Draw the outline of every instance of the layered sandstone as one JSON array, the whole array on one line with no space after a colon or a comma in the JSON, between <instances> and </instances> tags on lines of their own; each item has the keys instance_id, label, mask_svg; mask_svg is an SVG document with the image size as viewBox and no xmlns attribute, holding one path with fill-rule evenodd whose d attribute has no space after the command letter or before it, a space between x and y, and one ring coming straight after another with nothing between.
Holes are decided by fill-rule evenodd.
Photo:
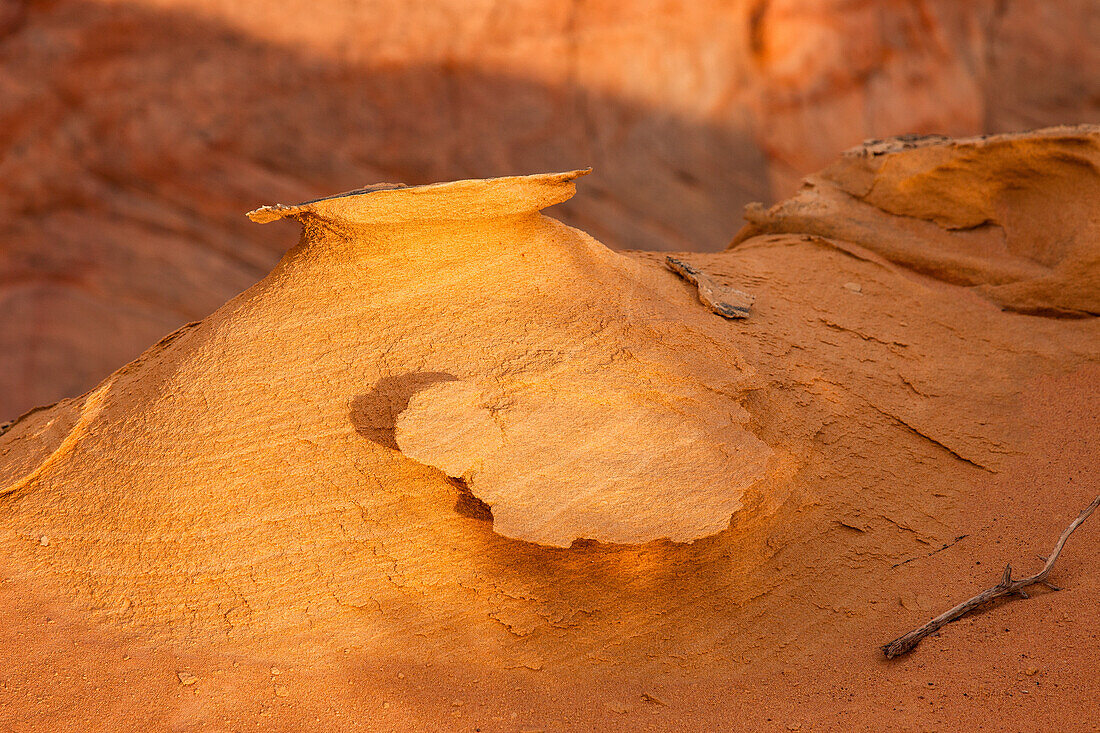
<instances>
[{"instance_id":1,"label":"layered sandstone","mask_svg":"<svg viewBox=\"0 0 1100 733\"><path fill-rule=\"evenodd\" d=\"M866 138L906 133L966 135L1099 120L1098 17L1093 0L869 2L790 0L715 2L468 0L337 2L206 0L5 1L0 8L0 304L8 317L0 321L0 424L34 406L83 393L166 331L207 315L268 271L285 247L285 229L249 227L239 213L269 200L299 201L377 181L427 182L595 166L586 196L563 204L558 216L616 248L715 251L738 228L743 204L789 196L802 178Z\"/></svg>"}]
</instances>

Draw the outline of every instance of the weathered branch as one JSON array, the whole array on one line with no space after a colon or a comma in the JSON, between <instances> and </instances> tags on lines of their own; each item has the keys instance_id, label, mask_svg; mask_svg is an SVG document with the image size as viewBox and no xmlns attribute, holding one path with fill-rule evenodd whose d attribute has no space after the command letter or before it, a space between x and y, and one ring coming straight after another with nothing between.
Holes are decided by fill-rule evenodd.
<instances>
[{"instance_id":1,"label":"weathered branch","mask_svg":"<svg viewBox=\"0 0 1100 733\"><path fill-rule=\"evenodd\" d=\"M973 610L999 597L1018 595L1027 598L1024 588L1034 584L1040 583L1057 590L1047 582L1047 578L1070 535L1077 529L1100 504L1100 496L1097 496L1062 533L1053 550L1048 557L1042 570L1035 575L1014 581L1011 576L1011 566L1007 565L1001 580L998 584L963 602L918 628L884 645L882 649L887 658L893 658L907 653L917 646L919 642L945 625L958 619Z\"/></svg>"}]
</instances>

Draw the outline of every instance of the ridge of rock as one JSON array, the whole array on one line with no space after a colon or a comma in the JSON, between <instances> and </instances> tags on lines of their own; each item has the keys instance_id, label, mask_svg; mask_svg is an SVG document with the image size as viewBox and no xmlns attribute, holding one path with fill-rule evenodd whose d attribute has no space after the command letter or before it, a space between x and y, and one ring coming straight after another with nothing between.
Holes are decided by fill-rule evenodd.
<instances>
[{"instance_id":1,"label":"ridge of rock","mask_svg":"<svg viewBox=\"0 0 1100 733\"><path fill-rule=\"evenodd\" d=\"M1100 222L1095 203L1100 193L1100 125L1077 125L1028 132L957 139L912 136L871 142L847 152L839 161L805 180L799 193L769 209L751 205L745 213L749 223L734 237L732 248L758 235L773 233L805 234L853 242L913 271L946 282L968 286L1006 309L1032 314L1077 317L1100 315ZM896 233L892 238L878 234L887 228Z\"/></svg>"}]
</instances>

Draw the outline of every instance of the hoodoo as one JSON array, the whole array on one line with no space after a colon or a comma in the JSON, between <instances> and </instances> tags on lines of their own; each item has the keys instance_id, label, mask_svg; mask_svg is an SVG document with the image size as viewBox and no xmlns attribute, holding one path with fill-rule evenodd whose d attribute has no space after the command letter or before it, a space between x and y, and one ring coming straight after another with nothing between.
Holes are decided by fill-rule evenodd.
<instances>
[{"instance_id":1,"label":"hoodoo","mask_svg":"<svg viewBox=\"0 0 1100 733\"><path fill-rule=\"evenodd\" d=\"M358 401L364 421L380 419L368 408L399 392L404 410L385 417L399 452L461 481L492 510L495 531L507 537L563 547L580 538L621 544L658 540L689 541L724 530L747 488L763 474L771 450L744 427L750 416L737 402L752 382L753 369L710 346L725 328L694 305L674 278L612 251L578 231L539 214L539 210L572 197L577 172L356 192L294 206L265 207L249 214L257 222L292 216L304 225L304 268L284 278L332 282L327 306L338 320L323 336L354 364L355 379L372 385L368 402Z\"/></svg>"},{"instance_id":2,"label":"hoodoo","mask_svg":"<svg viewBox=\"0 0 1100 733\"><path fill-rule=\"evenodd\" d=\"M174 333L84 397L30 414L3 436L7 522L15 537L51 536L50 554L31 553L43 568L73 578L100 603L148 621L179 612L233 621L269 604L288 612L282 598L252 599L266 584L256 569L272 563L287 575L267 591L338 586L329 597L371 595L392 560L373 557L381 546L423 559L414 574L469 562L487 529L454 511L456 498L480 509L498 535L537 545L567 547L579 539L604 543L689 542L723 531L776 456L752 431L744 400L757 383L753 368L725 340L730 326L700 305L690 286L663 268L615 252L539 212L572 196L578 172L410 187L374 187L298 205L262 207L249 215L261 223L291 216L303 225L302 239L268 277L208 318Z\"/></svg>"}]
</instances>

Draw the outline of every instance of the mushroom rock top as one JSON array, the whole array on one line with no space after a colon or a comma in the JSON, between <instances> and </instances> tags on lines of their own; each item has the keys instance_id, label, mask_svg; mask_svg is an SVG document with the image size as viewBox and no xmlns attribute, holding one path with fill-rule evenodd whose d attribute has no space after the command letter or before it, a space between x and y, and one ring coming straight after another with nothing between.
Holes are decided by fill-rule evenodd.
<instances>
[{"instance_id":1,"label":"mushroom rock top","mask_svg":"<svg viewBox=\"0 0 1100 733\"><path fill-rule=\"evenodd\" d=\"M290 206L284 205L265 206L248 213L249 218L258 223L266 223L287 217L313 217L335 226L344 226L435 222L493 218L534 212L569 200L575 193L575 180L589 173L590 169L562 173L459 181L411 187L400 184L377 184L352 191Z\"/></svg>"}]
</instances>

